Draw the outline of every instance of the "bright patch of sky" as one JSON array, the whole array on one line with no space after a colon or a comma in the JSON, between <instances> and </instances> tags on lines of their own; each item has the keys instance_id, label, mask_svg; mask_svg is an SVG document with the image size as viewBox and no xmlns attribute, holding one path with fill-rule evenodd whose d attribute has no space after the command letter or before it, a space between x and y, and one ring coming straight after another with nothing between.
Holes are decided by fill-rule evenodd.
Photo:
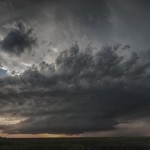
<instances>
[{"instance_id":1,"label":"bright patch of sky","mask_svg":"<svg viewBox=\"0 0 150 150\"><path fill-rule=\"evenodd\" d=\"M8 74L7 75L7 70L1 69L0 67L0 78L6 77Z\"/></svg>"}]
</instances>

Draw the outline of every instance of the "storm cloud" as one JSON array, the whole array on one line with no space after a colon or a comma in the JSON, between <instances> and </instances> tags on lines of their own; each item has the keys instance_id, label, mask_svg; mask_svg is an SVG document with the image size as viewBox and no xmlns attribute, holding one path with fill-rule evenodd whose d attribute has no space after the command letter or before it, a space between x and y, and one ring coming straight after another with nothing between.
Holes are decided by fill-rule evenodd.
<instances>
[{"instance_id":1,"label":"storm cloud","mask_svg":"<svg viewBox=\"0 0 150 150\"><path fill-rule=\"evenodd\" d=\"M8 28L10 28L7 35L4 38L0 43L1 47L1 49L8 53L16 55L21 55L25 50L29 50L30 51L32 47L32 46L36 44L36 38L34 34L33 36L33 29L29 27L27 27L27 25L22 21L16 21L18 22L14 22L12 25L8 25Z\"/></svg>"},{"instance_id":2,"label":"storm cloud","mask_svg":"<svg viewBox=\"0 0 150 150\"><path fill-rule=\"evenodd\" d=\"M101 1L94 0L90 1L84 0L11 0L0 1L0 69L0 133L14 134L38 134L42 133L55 134L63 134L83 136L87 136L93 133L93 136L125 136L137 135L141 136L150 134L145 131L149 128L150 102L150 96L149 92L150 88L150 48L150 32L149 7L150 3L146 0L99 0ZM146 128L142 132L142 126ZM139 127L135 125L139 123Z\"/></svg>"},{"instance_id":3,"label":"storm cloud","mask_svg":"<svg viewBox=\"0 0 150 150\"><path fill-rule=\"evenodd\" d=\"M140 57L138 53L132 51L132 49L128 49L128 56L122 55L124 51L124 47L130 47L128 46L106 46L94 53L91 47L81 50L77 43L69 49L62 52L57 58L55 64L48 64L45 62L40 63L38 66L34 65L19 76L10 77L10 76L0 79L0 84L1 90L0 95L1 99L0 112L4 116L9 114L19 116L26 118L25 120L17 124L3 126L3 132L10 133L23 133L27 134L32 133L34 134L39 133L76 134L93 131L115 130L120 122L131 120L131 118L136 119L145 118L149 116L149 100L150 96L149 91L150 87L149 83L150 71L150 62L144 56Z\"/></svg>"}]
</instances>

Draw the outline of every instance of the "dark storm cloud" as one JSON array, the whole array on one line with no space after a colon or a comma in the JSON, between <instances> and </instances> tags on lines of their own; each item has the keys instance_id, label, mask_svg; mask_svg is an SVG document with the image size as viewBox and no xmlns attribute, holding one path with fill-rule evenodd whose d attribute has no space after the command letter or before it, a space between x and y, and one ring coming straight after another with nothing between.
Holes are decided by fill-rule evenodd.
<instances>
[{"instance_id":1,"label":"dark storm cloud","mask_svg":"<svg viewBox=\"0 0 150 150\"><path fill-rule=\"evenodd\" d=\"M23 19L28 23L34 24L39 35L43 32L46 37L43 41L50 43L59 47L61 52L56 59L54 63L50 64L43 60L38 65L34 65L25 71L20 75L12 76L8 76L4 78L0 78L0 114L5 117L12 116L22 117L27 119L14 125L2 125L0 128L3 132L10 133L50 133L77 134L92 131L116 130L117 126L122 122L130 120L139 120L150 116L150 93L149 95L150 86L149 82L150 78L150 50L144 50L145 47L149 47L150 32L149 27L150 23L149 18L149 2L141 0L125 0L102 0L98 1L76 0L13 0L11 1L0 1L0 11L5 12L0 14L0 24L5 25L15 20ZM1 42L2 51L19 56L27 50L30 51L36 40L32 29L22 22L16 22L16 23ZM76 44L69 49L62 52L61 45L63 40L68 44L70 39L74 39L79 32L79 38L85 36L93 42L97 41L102 44L111 40L123 41L123 43L131 43L139 48L144 47L142 52L138 50L134 51L130 45L123 46L119 44L95 49L89 46L85 49L81 48ZM49 38L49 31L54 31L54 34ZM118 136L121 132L119 130Z\"/></svg>"},{"instance_id":2,"label":"dark storm cloud","mask_svg":"<svg viewBox=\"0 0 150 150\"><path fill-rule=\"evenodd\" d=\"M55 64L47 64L46 62L42 62L39 66L33 66L29 69L19 76L9 77L0 80L0 88L1 86L0 95L1 98L0 103L0 113L4 115L9 112L12 116L14 115L29 118L15 125L4 126L2 130L7 133L57 133L76 134L91 131L115 130L116 126L121 122L119 121L130 118L139 119L149 116L150 96L149 92L150 88L149 80L150 76L150 64L148 59L141 55L131 50L129 51L127 56L123 55L124 51L124 46L106 46L99 50L94 55L91 46L81 51L78 45L76 44L68 50L62 52L57 58Z\"/></svg>"},{"instance_id":3,"label":"dark storm cloud","mask_svg":"<svg viewBox=\"0 0 150 150\"><path fill-rule=\"evenodd\" d=\"M40 28L47 23L49 23L49 27L53 28L57 27L56 35L53 35L57 37L58 36L66 36L69 34L71 37L73 34L78 35L80 32L80 37L90 35L91 39L94 36L98 36L98 34L104 37L104 39L106 34L105 31L111 33L111 24L109 20L110 15L110 11L107 4L108 0L103 0L99 1L95 0L94 1L78 0L77 1L71 0L48 0L37 1L31 0L16 0L14 1L10 1L11 4L13 8L13 12L9 11L8 12L4 18L8 18L9 19L4 19L3 24L4 24L11 21L18 20L23 18L26 21L34 24L37 23L37 26ZM14 16L10 15L14 12ZM5 5L9 6L9 3Z\"/></svg>"},{"instance_id":4,"label":"dark storm cloud","mask_svg":"<svg viewBox=\"0 0 150 150\"><path fill-rule=\"evenodd\" d=\"M148 41L150 40L150 28L149 30L150 21L149 17L150 9L149 11L150 4L148 0L143 0L145 1L139 0L125 0L127 1L121 0L113 0L115 1L110 1L111 14L112 24L114 27L115 28L111 29L115 31L113 32L115 37L118 41L120 40L123 42L134 45L137 49L142 49L146 48L146 50L150 46Z\"/></svg>"},{"instance_id":5,"label":"dark storm cloud","mask_svg":"<svg viewBox=\"0 0 150 150\"><path fill-rule=\"evenodd\" d=\"M78 1L70 0L42 0L44 1L38 0L4 0L4 1L0 3L2 5L10 9L11 6L12 10L16 12L17 13L18 11L22 12L21 15L24 15L23 18L29 17L29 18L34 16L35 14L39 14L38 10L41 9L46 9L46 5L51 9L55 7L55 11L56 19L64 19L60 17L63 15L67 15L68 12L78 16L78 18L79 18L84 21L90 21L90 19L94 21L98 21L97 18L99 16L104 19L103 20L107 19L109 12L107 4L108 0L106 1L103 0L99 1L95 0L91 1L82 0ZM32 10L32 15L30 15L30 10ZM42 10L41 13L43 13ZM27 12L28 10L29 12ZM16 19L15 17L14 19ZM76 17L75 19L77 19Z\"/></svg>"},{"instance_id":6,"label":"dark storm cloud","mask_svg":"<svg viewBox=\"0 0 150 150\"><path fill-rule=\"evenodd\" d=\"M75 40L82 39L84 36L91 41L97 41L105 43L110 42L116 42L129 43L139 48L144 47L149 47L150 34L149 25L150 27L149 12L149 2L146 0L125 0L127 1L119 0L99 0L101 1L93 0L75 0L77 1L71 0L44 0L40 1L30 0L8 0L1 2L6 8L2 7L2 12L0 23L3 24L19 19L23 19L28 22L35 24L41 29L43 25L42 31L45 30L45 24L48 24L52 29L54 29L55 35L52 35L53 39L47 39L45 40L56 42L61 42L64 37L66 43L74 37ZM68 34L70 36L67 38ZM56 32L55 30L56 26Z\"/></svg>"},{"instance_id":7,"label":"dark storm cloud","mask_svg":"<svg viewBox=\"0 0 150 150\"><path fill-rule=\"evenodd\" d=\"M13 23L11 28L10 28L8 33L4 39L0 42L1 46L1 49L6 52L12 54L17 55L21 55L25 50L29 50L30 51L32 47L32 46L36 44L36 39L33 33L33 29L31 27L27 27L27 26L24 22L20 21Z\"/></svg>"}]
</instances>

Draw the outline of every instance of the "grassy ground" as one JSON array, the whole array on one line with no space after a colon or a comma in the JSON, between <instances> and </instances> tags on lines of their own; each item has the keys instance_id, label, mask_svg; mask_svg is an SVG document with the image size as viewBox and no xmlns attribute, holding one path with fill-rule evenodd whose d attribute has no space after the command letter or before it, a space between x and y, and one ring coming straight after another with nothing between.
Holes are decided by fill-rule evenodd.
<instances>
[{"instance_id":1,"label":"grassy ground","mask_svg":"<svg viewBox=\"0 0 150 150\"><path fill-rule=\"evenodd\" d=\"M125 138L121 137L123 138L86 138L58 139L0 139L0 150L150 150L150 138Z\"/></svg>"}]
</instances>

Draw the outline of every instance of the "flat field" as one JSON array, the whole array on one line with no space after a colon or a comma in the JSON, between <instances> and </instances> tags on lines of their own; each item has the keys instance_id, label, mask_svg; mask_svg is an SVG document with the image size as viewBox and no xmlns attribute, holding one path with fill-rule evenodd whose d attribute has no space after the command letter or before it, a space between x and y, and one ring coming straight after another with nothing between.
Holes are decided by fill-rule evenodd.
<instances>
[{"instance_id":1,"label":"flat field","mask_svg":"<svg viewBox=\"0 0 150 150\"><path fill-rule=\"evenodd\" d=\"M52 139L54 138L40 139L17 139L1 138L0 141L0 150L150 150L150 138L130 138L119 137L115 138L58 138Z\"/></svg>"}]
</instances>

